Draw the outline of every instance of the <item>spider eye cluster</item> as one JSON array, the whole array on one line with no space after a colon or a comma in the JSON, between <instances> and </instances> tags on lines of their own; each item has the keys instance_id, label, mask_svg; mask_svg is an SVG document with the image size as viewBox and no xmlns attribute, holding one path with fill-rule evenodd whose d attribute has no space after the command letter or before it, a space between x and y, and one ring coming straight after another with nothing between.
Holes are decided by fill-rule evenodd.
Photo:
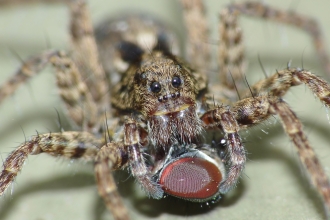
<instances>
[{"instance_id":1,"label":"spider eye cluster","mask_svg":"<svg viewBox=\"0 0 330 220\"><path fill-rule=\"evenodd\" d=\"M161 90L161 84L159 82L155 81L151 83L150 88L151 92L155 93L159 93ZM171 81L172 86L175 88L179 88L181 86L182 82L181 78L177 76L174 76Z\"/></svg>"}]
</instances>

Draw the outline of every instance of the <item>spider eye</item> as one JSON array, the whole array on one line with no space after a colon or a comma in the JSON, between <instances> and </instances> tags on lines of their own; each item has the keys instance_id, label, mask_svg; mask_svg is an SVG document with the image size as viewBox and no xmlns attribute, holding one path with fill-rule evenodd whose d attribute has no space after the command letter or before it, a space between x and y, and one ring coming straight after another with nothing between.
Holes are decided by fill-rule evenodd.
<instances>
[{"instance_id":1,"label":"spider eye","mask_svg":"<svg viewBox=\"0 0 330 220\"><path fill-rule=\"evenodd\" d=\"M181 84L181 79L179 77L175 76L172 78L172 83L173 87L178 88Z\"/></svg>"},{"instance_id":2,"label":"spider eye","mask_svg":"<svg viewBox=\"0 0 330 220\"><path fill-rule=\"evenodd\" d=\"M159 82L156 81L154 82L150 85L150 88L153 93L157 93L161 91L161 86Z\"/></svg>"}]
</instances>

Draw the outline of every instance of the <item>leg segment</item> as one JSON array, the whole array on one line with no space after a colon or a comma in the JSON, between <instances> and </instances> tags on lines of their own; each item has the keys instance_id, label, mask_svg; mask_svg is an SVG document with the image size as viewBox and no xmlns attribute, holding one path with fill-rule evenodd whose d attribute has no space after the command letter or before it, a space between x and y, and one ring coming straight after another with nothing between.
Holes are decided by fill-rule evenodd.
<instances>
[{"instance_id":1,"label":"leg segment","mask_svg":"<svg viewBox=\"0 0 330 220\"><path fill-rule=\"evenodd\" d=\"M201 0L180 0L183 7L185 25L187 29L188 40L187 47L187 60L199 71L204 71L209 69L210 53L209 37L208 32L209 32L206 19L204 6Z\"/></svg>"},{"instance_id":2,"label":"leg segment","mask_svg":"<svg viewBox=\"0 0 330 220\"><path fill-rule=\"evenodd\" d=\"M101 126L101 118L104 115L98 115L98 108L92 97L88 87L83 80L79 71L79 70L75 64L65 53L56 51L49 51L41 54L41 55L33 57L26 61L12 77L0 87L0 103L7 97L13 94L20 85L24 84L28 80L39 73L48 63L52 63L56 71L57 84L59 89L60 94L66 105L70 118L79 126L84 128L84 130L91 131L96 130L97 127Z\"/></svg>"},{"instance_id":3,"label":"leg segment","mask_svg":"<svg viewBox=\"0 0 330 220\"><path fill-rule=\"evenodd\" d=\"M70 118L80 127L87 131L98 132L103 120L104 110L108 108L109 99L108 95L109 91L107 81L102 67L100 64L92 26L84 0L69 1L71 21L71 35L73 47L73 61L62 53L55 51L46 52L38 56L32 58L26 61L13 77L0 87L0 103L8 96L16 90L18 86L24 83L30 78L39 72L50 62L54 65L57 70L56 74L61 95L67 107Z\"/></svg>"},{"instance_id":4,"label":"leg segment","mask_svg":"<svg viewBox=\"0 0 330 220\"><path fill-rule=\"evenodd\" d=\"M221 78L229 88L234 89L233 81L238 85L245 82L244 81L241 76L244 71L244 53L242 43L242 36L241 31L237 25L237 16L244 15L262 18L293 26L301 29L306 32L312 37L316 51L328 75L330 75L330 65L328 53L326 51L326 45L319 26L315 20L306 16L297 13L293 11L283 11L269 7L259 2L244 2L242 3L237 3L231 4L224 10L220 13L220 22L219 26L220 36L219 57L220 73ZM233 76L234 80L232 80L230 74Z\"/></svg>"},{"instance_id":5,"label":"leg segment","mask_svg":"<svg viewBox=\"0 0 330 220\"><path fill-rule=\"evenodd\" d=\"M113 177L111 173L114 170L122 168L127 165L128 158L128 154L127 149L121 143L117 143L111 142L101 148L96 158L95 165L94 169L96 177L99 194L101 195L105 202L106 206L113 215L116 220L128 220L129 218L128 212L124 205L120 196L117 190L116 184Z\"/></svg>"},{"instance_id":6,"label":"leg segment","mask_svg":"<svg viewBox=\"0 0 330 220\"><path fill-rule=\"evenodd\" d=\"M93 28L88 9L87 9L85 0L78 0L74 1L69 1L70 14L71 20L70 26L72 46L73 58L82 75L82 77L90 91L92 95L93 99L97 104L99 106L99 110L103 112L107 107L107 103L109 103L109 90L108 85L104 71L99 59L99 55L95 41Z\"/></svg>"},{"instance_id":7,"label":"leg segment","mask_svg":"<svg viewBox=\"0 0 330 220\"><path fill-rule=\"evenodd\" d=\"M260 81L255 84L251 87L252 95L250 91L246 92L247 96L253 96L268 95L272 97L283 97L287 92L291 86L299 85L303 83L307 85L314 94L317 97L323 102L326 107L330 108L330 86L326 81L310 72L304 70L292 68L289 68L284 70L278 71L275 74L268 78Z\"/></svg>"},{"instance_id":8,"label":"leg segment","mask_svg":"<svg viewBox=\"0 0 330 220\"><path fill-rule=\"evenodd\" d=\"M231 90L235 90L235 83L238 88L245 88L240 84L244 83L242 76L245 72L247 64L245 60L243 39L242 35L242 31L238 24L238 13L233 12L228 9L223 9L220 14L219 25L219 33L218 56L218 65L220 77L220 83L227 88Z\"/></svg>"},{"instance_id":9,"label":"leg segment","mask_svg":"<svg viewBox=\"0 0 330 220\"><path fill-rule=\"evenodd\" d=\"M144 191L151 197L157 199L161 199L163 196L163 191L159 185L151 179L150 170L146 165L143 157L143 153L141 151L141 143L144 141L140 139L139 125L132 119L128 119L125 123L124 145L128 150L129 159L130 163L130 167L132 174L137 180L141 185Z\"/></svg>"},{"instance_id":10,"label":"leg segment","mask_svg":"<svg viewBox=\"0 0 330 220\"><path fill-rule=\"evenodd\" d=\"M304 167L307 171L309 175L312 184L317 190L320 194L323 200L325 205L326 213L329 219L330 209L330 183L326 174L323 168L317 158L313 149L310 145L302 129L302 124L294 113L284 101L279 101L277 102L272 102L270 112L274 114L278 114L282 123L284 129L296 147L298 152L299 157Z\"/></svg>"},{"instance_id":11,"label":"leg segment","mask_svg":"<svg viewBox=\"0 0 330 220\"><path fill-rule=\"evenodd\" d=\"M84 132L65 132L51 134L53 133L38 135L29 140L22 144L14 151L9 155L3 164L3 168L0 174L0 197L8 187L14 180L18 173L22 168L24 162L29 155L34 155L42 153L46 153L55 156L59 156L71 159L76 159L81 158L88 161L93 161L95 158L100 146L102 145L102 141L98 139L90 133Z\"/></svg>"},{"instance_id":12,"label":"leg segment","mask_svg":"<svg viewBox=\"0 0 330 220\"><path fill-rule=\"evenodd\" d=\"M329 215L330 205L330 183L321 165L307 139L307 138L303 132L302 125L298 118L285 102L280 99L264 96L258 96L260 97L247 98L236 103L232 110L235 117L240 127L245 128L252 125L261 123L271 115L277 114L279 116L285 132L286 132L296 147L299 157L306 170L308 175L310 178L313 185L317 190L323 199Z\"/></svg>"},{"instance_id":13,"label":"leg segment","mask_svg":"<svg viewBox=\"0 0 330 220\"><path fill-rule=\"evenodd\" d=\"M24 62L18 71L6 82L0 87L0 104L2 103L4 99L13 94L19 86L27 82L27 80L33 77L41 71L49 62L50 57L51 57L56 53L53 51L49 51L42 53L43 54L31 58Z\"/></svg>"},{"instance_id":14,"label":"leg segment","mask_svg":"<svg viewBox=\"0 0 330 220\"><path fill-rule=\"evenodd\" d=\"M212 128L217 127L225 132L225 138L227 143L226 156L228 158L227 167L227 177L225 181L221 183L220 190L221 193L226 193L235 186L244 168L246 160L246 153L240 137L238 132L240 128L234 116L233 112L223 107L219 107L205 113L201 118L206 128Z\"/></svg>"}]
</instances>

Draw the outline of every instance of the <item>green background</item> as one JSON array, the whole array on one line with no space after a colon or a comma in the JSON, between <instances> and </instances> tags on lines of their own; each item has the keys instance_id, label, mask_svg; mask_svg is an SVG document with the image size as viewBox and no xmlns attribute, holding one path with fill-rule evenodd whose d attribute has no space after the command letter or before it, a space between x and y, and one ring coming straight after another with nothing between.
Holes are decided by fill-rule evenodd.
<instances>
[{"instance_id":1,"label":"green background","mask_svg":"<svg viewBox=\"0 0 330 220\"><path fill-rule=\"evenodd\" d=\"M132 179L122 174L117 175L120 189L133 219L314 219L325 219L321 201L306 179L293 145L283 132L274 118L260 126L256 126L243 135L247 146L248 158L245 171L237 188L228 193L214 208L203 208L173 199L164 199L160 201L145 198ZM30 156L23 170L13 185L13 193L9 190L0 200L0 220L48 220L67 219L88 220L111 219L110 214L105 210L102 200L98 197L91 165L82 162L57 159L46 155ZM4 82L18 67L21 61L48 48L67 49L69 45L67 29L69 19L66 7L62 5L35 4L28 6L20 6L0 8L0 83ZM61 102L56 92L55 80L50 67L41 74L19 89L13 97L6 100L0 107L0 155L4 161L9 152L30 136L36 134L36 129L39 133L59 130L55 108L59 110L63 122L68 129ZM250 65L247 73L250 84L264 77L257 60L258 53L267 72L271 74L277 69L285 68L288 61L293 60L292 66L301 66L302 59L305 68L310 69L318 75L325 75L316 57L310 39L306 34L286 26L258 20L244 18L241 22L245 32L246 51ZM291 90L285 98L303 121L307 134L329 176L330 156L329 113L303 85ZM106 17L121 11L138 10L146 11L157 15L168 22L183 39L184 31L179 4L175 1L133 1L125 0L112 2L108 1L94 0L89 3L93 21L97 23ZM286 1L265 1L274 6L284 9L292 9L315 18L320 22L328 42L330 42L329 15L330 2L325 0L315 1ZM216 40L218 11L231 1L214 1L207 1L208 18L212 26L212 39Z\"/></svg>"}]
</instances>

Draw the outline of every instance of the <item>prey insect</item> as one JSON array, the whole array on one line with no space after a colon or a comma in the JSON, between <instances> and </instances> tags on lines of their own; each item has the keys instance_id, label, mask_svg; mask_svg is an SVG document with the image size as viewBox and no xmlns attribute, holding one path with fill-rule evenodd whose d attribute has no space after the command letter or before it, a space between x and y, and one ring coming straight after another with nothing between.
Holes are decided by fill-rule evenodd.
<instances>
[{"instance_id":1,"label":"prey insect","mask_svg":"<svg viewBox=\"0 0 330 220\"><path fill-rule=\"evenodd\" d=\"M15 76L0 88L0 97L4 98L10 95L20 83L24 82L50 62L55 67L58 86L69 116L79 131L68 131L57 133L38 134L20 145L6 160L0 175L1 191L5 190L12 182L29 154L47 153L54 156L61 156L69 158L79 158L94 162L97 182L100 195L104 198L106 205L116 219L128 219L128 213L122 203L111 174L111 170L128 168L149 197L160 199L166 194L197 202L214 201L234 187L245 166L246 155L239 132L264 121L272 115L278 115L288 136L293 140L303 163L314 185L323 197L326 207L329 207L328 182L327 178L302 130L302 125L282 97L292 85L306 84L319 99L328 107L329 103L329 85L322 79L303 69L285 68L251 86L251 91L245 91L245 82L241 76L245 65L241 41L241 33L237 25L236 18L240 13L272 16L276 19L283 19L280 12L258 3L234 4L222 11L219 26L222 32L219 48L219 71L221 86L209 87L205 71L210 56L206 23L202 4L198 1L182 1L188 32L188 63L177 56L175 52L175 40L165 27L147 17L120 18L112 23L101 24L96 30L96 38L98 42L101 57L99 58L91 25L88 19L88 10L82 1L74 1L69 4L71 15L71 35L73 47L71 56L59 51L48 51L39 56L27 60ZM223 134L227 146L225 154L205 143L204 137L210 131L216 131ZM315 25L309 19L293 14L286 22L298 23L295 19L305 22L303 27ZM306 29L313 35L318 46L322 43L314 29ZM238 101L235 86L243 96ZM327 55L318 47L320 58ZM177 179L183 171L185 182ZM120 79L116 82L116 71ZM109 60L114 62L108 67ZM108 126L103 125L106 119Z\"/></svg>"}]
</instances>

